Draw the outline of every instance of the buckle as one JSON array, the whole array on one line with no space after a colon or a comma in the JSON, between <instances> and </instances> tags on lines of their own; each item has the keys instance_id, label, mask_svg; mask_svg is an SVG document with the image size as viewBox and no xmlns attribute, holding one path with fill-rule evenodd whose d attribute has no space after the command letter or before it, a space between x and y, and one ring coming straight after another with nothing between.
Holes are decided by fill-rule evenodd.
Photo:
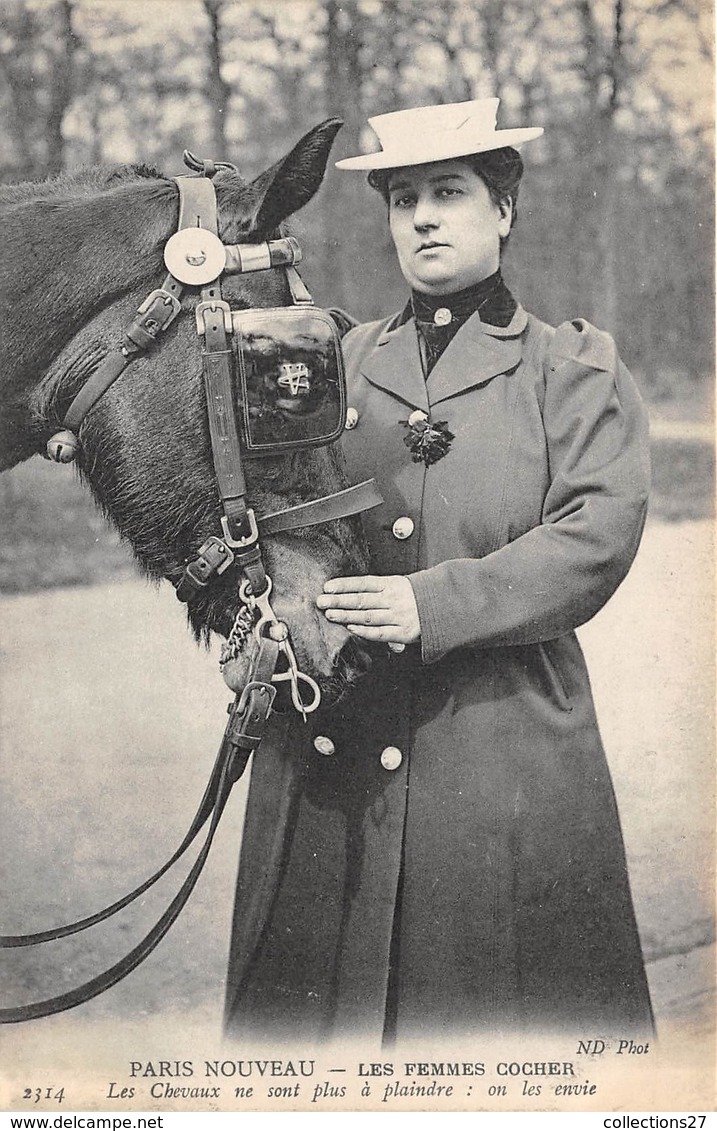
<instances>
[{"instance_id":1,"label":"buckle","mask_svg":"<svg viewBox=\"0 0 717 1131\"><path fill-rule=\"evenodd\" d=\"M203 301L198 304L195 311L197 333L200 335L206 335L206 327L204 317L206 311L216 312L217 310L221 310L223 314L225 332L230 336L232 332L232 313L229 305L226 301L219 299L212 299L214 300Z\"/></svg>"},{"instance_id":2,"label":"buckle","mask_svg":"<svg viewBox=\"0 0 717 1131\"><path fill-rule=\"evenodd\" d=\"M223 573L234 562L234 555L231 550L223 541L216 536L212 535L200 547L197 559L203 559L208 570L219 575Z\"/></svg>"},{"instance_id":3,"label":"buckle","mask_svg":"<svg viewBox=\"0 0 717 1131\"><path fill-rule=\"evenodd\" d=\"M152 291L137 309L136 316L143 316L151 313L152 318L141 317L141 324L144 329L154 336L167 328L179 313L181 309L181 302L169 292L161 288Z\"/></svg>"},{"instance_id":4,"label":"buckle","mask_svg":"<svg viewBox=\"0 0 717 1131\"><path fill-rule=\"evenodd\" d=\"M149 349L156 341L158 337L173 321L181 310L181 305L178 299L168 291L160 288L151 292L138 308L131 324L125 331L125 344L122 351L125 356Z\"/></svg>"},{"instance_id":5,"label":"buckle","mask_svg":"<svg viewBox=\"0 0 717 1131\"><path fill-rule=\"evenodd\" d=\"M249 682L233 705L229 709L230 715L225 732L225 738L235 746L253 751L261 741L277 690L271 684L260 681Z\"/></svg>"},{"instance_id":6,"label":"buckle","mask_svg":"<svg viewBox=\"0 0 717 1131\"><path fill-rule=\"evenodd\" d=\"M253 545L258 542L259 534L257 523L253 509L247 507L246 514L249 525L250 531L249 535L236 539L233 537L229 528L229 522L226 515L222 515L221 520L221 524L224 535L224 542L233 549L242 548Z\"/></svg>"}]
</instances>

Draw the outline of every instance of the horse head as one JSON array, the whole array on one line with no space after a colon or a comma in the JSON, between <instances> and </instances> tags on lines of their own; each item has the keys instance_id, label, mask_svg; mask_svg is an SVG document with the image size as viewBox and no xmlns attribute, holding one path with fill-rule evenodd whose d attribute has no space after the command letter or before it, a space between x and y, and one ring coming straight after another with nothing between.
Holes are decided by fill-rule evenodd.
<instances>
[{"instance_id":1,"label":"horse head","mask_svg":"<svg viewBox=\"0 0 717 1131\"><path fill-rule=\"evenodd\" d=\"M7 237L8 286L0 298L6 332L0 389L5 410L0 440L0 469L44 449L49 437L59 429L72 399L111 350L117 349L124 328L148 292L162 284L164 246L177 229L179 205L177 181L145 166L123 166L110 169L87 168L49 182L7 187L0 196ZM201 354L194 317L197 295L184 295L181 312L156 347L136 359L93 407L82 423L77 464L98 502L132 549L142 569L153 578L166 578L176 586L204 541L220 531L221 512L211 448ZM289 625L299 666L318 681L331 700L366 667L363 654L341 626L329 624L315 608L315 599L327 577L366 572L367 556L358 519L336 520L262 539L266 571L273 581L272 603L277 616ZM333 139L341 123L333 118L310 131L288 155L249 183L232 166L219 168L214 177L219 238L225 243L259 243L278 234L284 221L309 201L321 183ZM347 485L340 450L336 444L250 460L244 464L248 498L257 515L275 512ZM188 618L198 639L229 634L240 606L237 567L231 566L189 604ZM224 280L223 297L234 310L285 306L292 301L284 272L267 270ZM247 671L255 645L250 638L231 666L235 683Z\"/></svg>"}]
</instances>

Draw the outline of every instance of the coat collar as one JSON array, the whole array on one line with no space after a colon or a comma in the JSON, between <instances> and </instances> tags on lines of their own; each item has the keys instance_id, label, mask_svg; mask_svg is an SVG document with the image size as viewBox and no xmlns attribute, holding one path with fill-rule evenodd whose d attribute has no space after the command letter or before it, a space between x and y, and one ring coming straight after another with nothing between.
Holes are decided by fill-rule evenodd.
<instances>
[{"instance_id":1,"label":"coat collar","mask_svg":"<svg viewBox=\"0 0 717 1131\"><path fill-rule=\"evenodd\" d=\"M426 410L433 405L474 387L484 384L498 374L509 372L516 368L522 358L523 334L527 325L527 313L519 305L509 325L503 328L482 323L478 314L471 316L458 331L432 370L427 383L424 379L415 325L413 318L393 329L389 328L383 331L377 340L376 347L365 360L361 368L363 374L371 383L384 389L408 405Z\"/></svg>"}]
</instances>

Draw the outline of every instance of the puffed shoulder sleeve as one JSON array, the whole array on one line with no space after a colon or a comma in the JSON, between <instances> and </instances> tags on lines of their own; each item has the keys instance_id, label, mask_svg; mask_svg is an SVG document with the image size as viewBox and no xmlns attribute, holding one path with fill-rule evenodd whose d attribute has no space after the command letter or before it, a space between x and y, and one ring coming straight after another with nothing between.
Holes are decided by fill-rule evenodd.
<instances>
[{"instance_id":1,"label":"puffed shoulder sleeve","mask_svg":"<svg viewBox=\"0 0 717 1131\"><path fill-rule=\"evenodd\" d=\"M339 337L343 339L347 333L359 325L358 321L352 315L340 308L329 308L328 312L331 316L336 326Z\"/></svg>"},{"instance_id":2,"label":"puffed shoulder sleeve","mask_svg":"<svg viewBox=\"0 0 717 1131\"><path fill-rule=\"evenodd\" d=\"M519 645L555 638L586 622L604 605L626 575L636 553L644 526L649 488L649 437L646 413L633 379L620 359L611 337L580 320L558 327L542 361L543 415L550 474L541 524L482 559L454 559L410 576L419 609L423 659L429 664L457 646Z\"/></svg>"}]
</instances>

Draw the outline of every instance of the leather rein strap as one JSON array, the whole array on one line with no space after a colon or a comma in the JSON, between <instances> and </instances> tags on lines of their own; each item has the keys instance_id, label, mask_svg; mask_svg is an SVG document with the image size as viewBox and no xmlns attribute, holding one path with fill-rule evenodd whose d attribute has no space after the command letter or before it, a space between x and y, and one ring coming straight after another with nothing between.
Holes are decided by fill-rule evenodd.
<instances>
[{"instance_id":1,"label":"leather rein strap","mask_svg":"<svg viewBox=\"0 0 717 1131\"><path fill-rule=\"evenodd\" d=\"M234 784L244 772L250 754L259 741L275 691L270 681L277 657L278 644L266 637L255 667L254 682L265 702L258 703L249 696L237 697L207 788L188 832L179 847L166 864L130 893L98 913L65 926L30 935L0 937L0 948L11 948L36 945L72 935L100 923L127 907L157 882L185 853L208 820L209 828L199 853L179 890L157 922L135 947L119 961L94 978L63 994L26 1005L0 1009L0 1025L34 1020L73 1008L108 990L130 973L151 954L178 917L194 889L205 864L222 814Z\"/></svg>"},{"instance_id":2,"label":"leather rein strap","mask_svg":"<svg viewBox=\"0 0 717 1131\"><path fill-rule=\"evenodd\" d=\"M143 302L125 333L122 348L109 354L72 401L61 430L48 443L48 457L58 462L71 462L79 448L78 431L86 415L138 354L149 348L177 317L184 283L193 284L192 271L181 264L182 254L190 265L202 256L188 256L181 232L200 231L202 240L209 238L209 256L219 254L219 271L198 281L202 297L197 309L197 326L204 337L203 366L213 460L222 508L223 539L213 535L201 548L176 590L180 600L189 600L236 559L246 579L242 587L252 607L264 611L255 629L256 648L246 685L236 696L209 782L187 834L169 860L143 883L99 912L63 926L31 934L0 937L0 948L19 948L57 940L91 928L125 909L151 888L183 857L208 822L210 826L190 871L159 920L128 954L96 977L61 995L24 1005L0 1009L0 1024L28 1021L71 1009L106 991L130 973L154 950L178 917L198 881L231 790L263 736L276 693L276 669L280 652L293 659L286 627L275 619L269 601L271 582L264 571L258 535L274 534L353 515L383 502L373 480L257 519L246 501L246 487L232 397L232 354L227 338L231 323L230 308L221 298L220 273L281 267L286 271L294 302L310 304L312 299L292 266L301 255L295 240L286 238L260 246L239 245L218 251L216 196L210 179L217 167L191 159L207 175L176 178L180 189L179 230L165 248L165 260L171 268L162 285Z\"/></svg>"}]
</instances>

